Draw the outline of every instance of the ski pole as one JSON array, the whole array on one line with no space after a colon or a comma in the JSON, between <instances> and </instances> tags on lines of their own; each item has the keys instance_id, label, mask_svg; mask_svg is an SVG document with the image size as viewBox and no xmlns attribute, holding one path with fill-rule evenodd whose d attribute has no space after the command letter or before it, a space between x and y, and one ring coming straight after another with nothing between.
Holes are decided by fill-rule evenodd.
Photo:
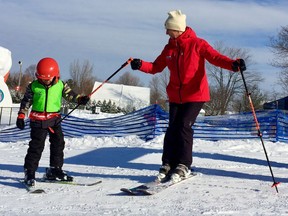
<instances>
[{"instance_id":1,"label":"ski pole","mask_svg":"<svg viewBox=\"0 0 288 216\"><path fill-rule=\"evenodd\" d=\"M122 64L120 68L115 71L115 72L99 85L96 89L91 92L88 96L91 97L92 93L93 94L99 89L114 76L121 70L129 64L130 64L133 59L131 58L129 58L126 62ZM77 104L71 111L60 120L57 124L58 125L67 117L76 109L81 105L79 104Z\"/></svg>"},{"instance_id":2,"label":"ski pole","mask_svg":"<svg viewBox=\"0 0 288 216\"><path fill-rule=\"evenodd\" d=\"M278 192L277 184L278 185L280 184L280 182L276 182L274 176L270 162L268 156L264 143L261 130L260 127L260 125L257 118L255 110L251 97L251 93L249 93L244 76L243 71L240 67L239 69L241 74L245 89L249 102L252 113L255 122L257 133L258 131L258 137L260 138L261 142L266 158L270 171L272 177L273 183L274 184L270 187L275 187L277 194Z\"/></svg>"},{"instance_id":3,"label":"ski pole","mask_svg":"<svg viewBox=\"0 0 288 216\"><path fill-rule=\"evenodd\" d=\"M116 74L122 69L129 64L130 64L130 62L134 59L130 58L117 70L108 78L98 86L95 90L91 92L88 96L91 97L92 93L93 94L107 82Z\"/></svg>"}]
</instances>

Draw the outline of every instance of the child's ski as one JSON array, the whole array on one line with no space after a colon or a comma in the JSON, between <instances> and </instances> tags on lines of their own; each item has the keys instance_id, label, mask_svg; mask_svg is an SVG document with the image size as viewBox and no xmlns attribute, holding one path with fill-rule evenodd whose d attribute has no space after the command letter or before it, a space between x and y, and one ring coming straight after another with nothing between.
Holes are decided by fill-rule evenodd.
<instances>
[{"instance_id":1,"label":"child's ski","mask_svg":"<svg viewBox=\"0 0 288 216\"><path fill-rule=\"evenodd\" d=\"M41 179L40 182L47 183L53 183L64 184L68 185L83 186L92 186L102 183L102 181L101 180L90 183L81 183L73 181L67 181L53 180Z\"/></svg>"},{"instance_id":2,"label":"child's ski","mask_svg":"<svg viewBox=\"0 0 288 216\"><path fill-rule=\"evenodd\" d=\"M24 180L20 180L19 182L23 184L28 193L35 194L46 193L44 189L38 188L34 186L30 186L26 184Z\"/></svg>"}]
</instances>

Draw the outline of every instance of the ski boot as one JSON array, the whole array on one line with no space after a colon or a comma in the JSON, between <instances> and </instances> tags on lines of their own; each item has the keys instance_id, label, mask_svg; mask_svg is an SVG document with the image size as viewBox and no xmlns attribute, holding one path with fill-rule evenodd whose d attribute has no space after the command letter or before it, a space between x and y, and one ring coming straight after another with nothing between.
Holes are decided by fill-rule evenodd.
<instances>
[{"instance_id":1,"label":"ski boot","mask_svg":"<svg viewBox=\"0 0 288 216\"><path fill-rule=\"evenodd\" d=\"M171 180L174 182L178 182L186 178L191 174L191 170L186 166L183 164L179 164L173 171L171 175Z\"/></svg>"},{"instance_id":2,"label":"ski boot","mask_svg":"<svg viewBox=\"0 0 288 216\"><path fill-rule=\"evenodd\" d=\"M46 168L46 174L44 175L44 179L46 179L52 181L71 181L71 182L73 181L73 177L69 175L60 168L58 167L49 167L51 168Z\"/></svg>"},{"instance_id":3,"label":"ski boot","mask_svg":"<svg viewBox=\"0 0 288 216\"><path fill-rule=\"evenodd\" d=\"M35 171L33 171L25 169L24 172L25 177L24 178L24 182L27 186L31 187L35 187L36 185L35 175Z\"/></svg>"},{"instance_id":4,"label":"ski boot","mask_svg":"<svg viewBox=\"0 0 288 216\"><path fill-rule=\"evenodd\" d=\"M169 176L171 168L169 164L165 164L160 167L158 175L156 177L156 181L160 181L159 182L166 180Z\"/></svg>"}]
</instances>

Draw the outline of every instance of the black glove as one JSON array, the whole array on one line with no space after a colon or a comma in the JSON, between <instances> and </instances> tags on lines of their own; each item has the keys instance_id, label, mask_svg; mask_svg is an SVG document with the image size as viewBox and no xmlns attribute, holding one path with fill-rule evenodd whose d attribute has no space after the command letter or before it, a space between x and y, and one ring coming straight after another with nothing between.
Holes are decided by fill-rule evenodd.
<instances>
[{"instance_id":1,"label":"black glove","mask_svg":"<svg viewBox=\"0 0 288 216\"><path fill-rule=\"evenodd\" d=\"M232 69L234 72L238 72L239 70L243 71L247 70L246 69L245 61L242 59L239 59L235 60L232 64Z\"/></svg>"},{"instance_id":2,"label":"black glove","mask_svg":"<svg viewBox=\"0 0 288 216\"><path fill-rule=\"evenodd\" d=\"M90 99L90 97L88 96L80 96L78 99L78 104L81 105L86 105Z\"/></svg>"},{"instance_id":3,"label":"black glove","mask_svg":"<svg viewBox=\"0 0 288 216\"><path fill-rule=\"evenodd\" d=\"M142 65L142 61L139 59L133 59L130 64L131 64L131 68L134 70L139 70L140 69Z\"/></svg>"},{"instance_id":4,"label":"black glove","mask_svg":"<svg viewBox=\"0 0 288 216\"><path fill-rule=\"evenodd\" d=\"M24 121L25 117L25 114L23 113L18 113L18 115L16 123L17 128L21 129L22 131L25 127L25 123Z\"/></svg>"}]
</instances>

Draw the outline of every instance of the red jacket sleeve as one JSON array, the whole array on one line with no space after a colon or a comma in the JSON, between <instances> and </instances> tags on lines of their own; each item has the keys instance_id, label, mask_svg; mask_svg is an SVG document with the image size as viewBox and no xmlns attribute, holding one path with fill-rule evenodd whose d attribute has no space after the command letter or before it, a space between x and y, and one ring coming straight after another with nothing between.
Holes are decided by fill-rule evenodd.
<instances>
[{"instance_id":1,"label":"red jacket sleeve","mask_svg":"<svg viewBox=\"0 0 288 216\"><path fill-rule=\"evenodd\" d=\"M164 48L161 54L157 57L153 63L151 62L147 62L142 60L142 65L140 69L139 70L143 72L151 74L155 74L163 71L166 66L167 66L166 59L165 48Z\"/></svg>"},{"instance_id":2,"label":"red jacket sleeve","mask_svg":"<svg viewBox=\"0 0 288 216\"><path fill-rule=\"evenodd\" d=\"M202 39L199 40L200 46L200 55L204 57L208 62L216 66L232 71L232 64L234 60L228 57L221 54L210 45L209 46L208 42Z\"/></svg>"}]
</instances>

